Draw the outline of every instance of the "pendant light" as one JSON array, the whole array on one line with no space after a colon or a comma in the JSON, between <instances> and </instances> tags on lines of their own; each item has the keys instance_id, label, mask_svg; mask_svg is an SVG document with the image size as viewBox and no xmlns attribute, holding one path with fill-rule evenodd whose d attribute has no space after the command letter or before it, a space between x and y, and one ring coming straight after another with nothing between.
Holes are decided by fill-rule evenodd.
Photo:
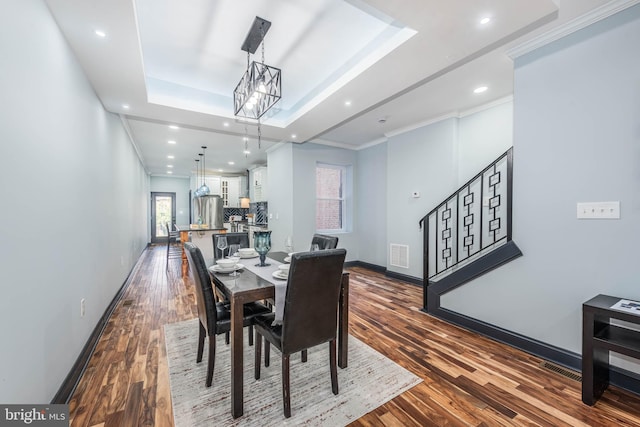
<instances>
[{"instance_id":1,"label":"pendant light","mask_svg":"<svg viewBox=\"0 0 640 427\"><path fill-rule=\"evenodd\" d=\"M202 185L200 188L202 195L208 195L210 194L210 190L206 183L206 158L205 151L207 147L202 145L203 153L199 155L201 155L203 159L202 174Z\"/></svg>"}]
</instances>

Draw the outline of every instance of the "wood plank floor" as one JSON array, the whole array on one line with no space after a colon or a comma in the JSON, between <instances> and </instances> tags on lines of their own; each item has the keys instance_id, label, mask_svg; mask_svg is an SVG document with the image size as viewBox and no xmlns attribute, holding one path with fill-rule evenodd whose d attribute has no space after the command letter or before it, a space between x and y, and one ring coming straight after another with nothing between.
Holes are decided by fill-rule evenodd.
<instances>
[{"instance_id":1,"label":"wood plank floor","mask_svg":"<svg viewBox=\"0 0 640 427\"><path fill-rule=\"evenodd\" d=\"M611 386L595 406L590 407L581 403L581 383L539 366L540 359L434 318L420 311L422 295L419 287L390 279L366 269L351 268L350 333L422 378L423 382L354 422L353 426L640 426L640 397ZM197 317L193 285L179 277L179 260L174 260L170 273L165 273L165 252L163 247L152 247L144 253L132 276L131 282L108 324L70 402L71 426L173 426L173 420L163 328L164 324Z\"/></svg>"}]
</instances>

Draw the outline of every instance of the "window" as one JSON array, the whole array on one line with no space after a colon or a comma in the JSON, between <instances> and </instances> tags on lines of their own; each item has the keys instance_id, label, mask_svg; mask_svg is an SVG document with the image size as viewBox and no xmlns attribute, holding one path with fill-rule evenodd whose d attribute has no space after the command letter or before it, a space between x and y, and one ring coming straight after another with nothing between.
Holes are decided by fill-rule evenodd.
<instances>
[{"instance_id":1,"label":"window","mask_svg":"<svg viewBox=\"0 0 640 427\"><path fill-rule=\"evenodd\" d=\"M346 167L324 164L318 164L316 167L316 229L320 231L345 231L346 227L345 220L346 205L345 198L345 187L347 172Z\"/></svg>"}]
</instances>

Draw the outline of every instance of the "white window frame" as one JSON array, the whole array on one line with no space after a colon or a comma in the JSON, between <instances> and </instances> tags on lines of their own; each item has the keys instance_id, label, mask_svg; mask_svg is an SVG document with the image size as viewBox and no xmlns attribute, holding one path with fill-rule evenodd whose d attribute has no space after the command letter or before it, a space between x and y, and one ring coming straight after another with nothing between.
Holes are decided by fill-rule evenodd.
<instances>
[{"instance_id":1,"label":"white window frame","mask_svg":"<svg viewBox=\"0 0 640 427\"><path fill-rule=\"evenodd\" d=\"M329 233L343 233L347 231L347 195L348 173L348 166L317 162L316 165L316 172L318 168L329 169L336 169L341 171L341 197L337 198L319 198L317 195L317 187L318 183L316 181L316 189L315 187L316 195L315 199L316 201L316 219L317 217L317 202L320 200L339 200L341 203L341 228L333 229L321 229L317 228L317 221L315 225L318 232Z\"/></svg>"}]
</instances>

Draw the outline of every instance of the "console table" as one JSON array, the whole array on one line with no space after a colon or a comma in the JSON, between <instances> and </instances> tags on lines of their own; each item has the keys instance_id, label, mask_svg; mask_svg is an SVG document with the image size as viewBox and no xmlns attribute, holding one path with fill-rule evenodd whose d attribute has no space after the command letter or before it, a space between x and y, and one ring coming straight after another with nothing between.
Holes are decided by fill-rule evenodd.
<instances>
[{"instance_id":1,"label":"console table","mask_svg":"<svg viewBox=\"0 0 640 427\"><path fill-rule=\"evenodd\" d=\"M583 304L582 370L582 400L585 404L592 405L597 401L609 384L609 351L640 359L640 332L611 324L611 318L640 325L640 314L611 308L615 304L623 298L604 295L598 295Z\"/></svg>"}]
</instances>

